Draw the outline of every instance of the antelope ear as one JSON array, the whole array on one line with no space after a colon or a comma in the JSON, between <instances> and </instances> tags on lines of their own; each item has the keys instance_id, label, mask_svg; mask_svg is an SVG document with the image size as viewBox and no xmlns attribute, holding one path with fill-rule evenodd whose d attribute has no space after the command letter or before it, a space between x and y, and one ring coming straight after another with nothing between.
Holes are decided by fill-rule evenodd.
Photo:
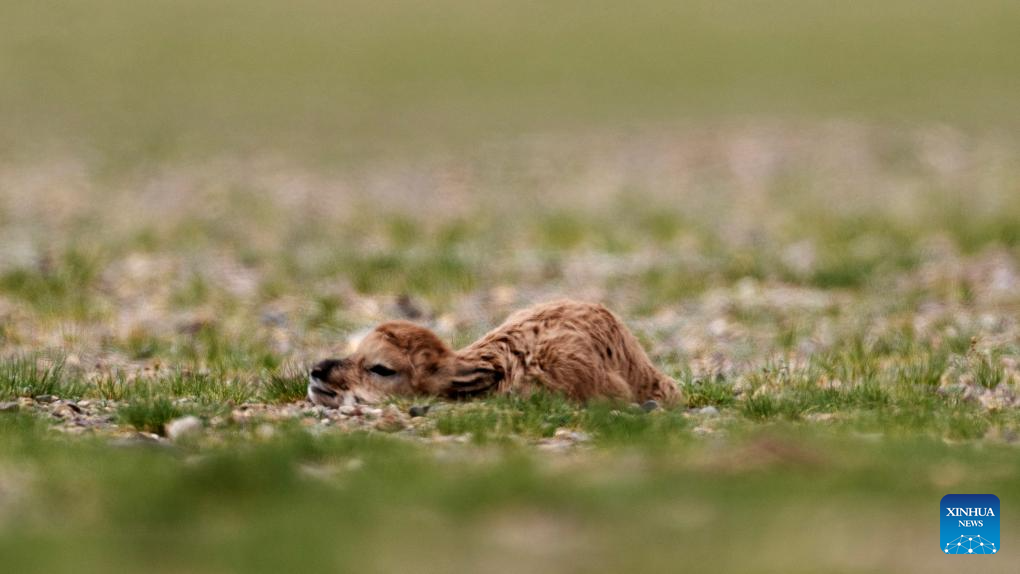
<instances>
[{"instance_id":1,"label":"antelope ear","mask_svg":"<svg viewBox=\"0 0 1020 574\"><path fill-rule=\"evenodd\" d=\"M494 389L504 379L504 373L488 365L483 366L461 366L450 379L445 393L452 398L459 398L468 397L485 393Z\"/></svg>"},{"instance_id":2,"label":"antelope ear","mask_svg":"<svg viewBox=\"0 0 1020 574\"><path fill-rule=\"evenodd\" d=\"M454 371L455 359L451 351L441 346L426 345L414 351L410 356L411 376L411 386L416 392L433 395L443 394L448 383L449 373Z\"/></svg>"}]
</instances>

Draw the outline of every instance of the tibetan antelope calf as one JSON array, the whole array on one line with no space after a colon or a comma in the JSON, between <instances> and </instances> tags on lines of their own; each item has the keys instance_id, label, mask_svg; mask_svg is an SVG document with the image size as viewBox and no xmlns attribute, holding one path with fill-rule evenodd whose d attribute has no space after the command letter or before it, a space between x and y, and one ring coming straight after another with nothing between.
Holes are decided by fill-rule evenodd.
<instances>
[{"instance_id":1,"label":"tibetan antelope calf","mask_svg":"<svg viewBox=\"0 0 1020 574\"><path fill-rule=\"evenodd\" d=\"M347 358L323 360L311 370L307 395L312 402L329 407L376 403L390 395L464 398L488 394L529 393L540 388L557 392L582 402L596 398L638 402L654 399L668 405L678 402L680 394L676 383L653 365L635 337L616 316L602 305L571 301L559 301L539 305L514 313L500 326L461 350L453 350L429 329L409 322L394 321L381 324L362 340L354 353Z\"/></svg>"}]
</instances>

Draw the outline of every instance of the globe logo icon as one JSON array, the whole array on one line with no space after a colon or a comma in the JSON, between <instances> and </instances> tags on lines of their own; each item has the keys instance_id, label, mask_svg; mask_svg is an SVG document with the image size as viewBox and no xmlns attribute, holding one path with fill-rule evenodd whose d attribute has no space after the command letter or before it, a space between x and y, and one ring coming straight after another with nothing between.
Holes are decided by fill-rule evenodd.
<instances>
[{"instance_id":1,"label":"globe logo icon","mask_svg":"<svg viewBox=\"0 0 1020 574\"><path fill-rule=\"evenodd\" d=\"M947 543L943 550L945 554L997 554L997 549L995 543L990 541L979 535L963 535Z\"/></svg>"}]
</instances>

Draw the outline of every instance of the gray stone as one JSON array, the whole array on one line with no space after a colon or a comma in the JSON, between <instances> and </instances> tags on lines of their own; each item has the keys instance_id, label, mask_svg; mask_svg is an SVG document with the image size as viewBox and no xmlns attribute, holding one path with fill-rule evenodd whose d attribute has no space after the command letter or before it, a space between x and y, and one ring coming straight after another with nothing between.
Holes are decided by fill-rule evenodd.
<instances>
[{"instance_id":1,"label":"gray stone","mask_svg":"<svg viewBox=\"0 0 1020 574\"><path fill-rule=\"evenodd\" d=\"M377 419L383 415L383 409L364 406L360 406L359 409L361 416L367 419L372 420Z\"/></svg>"},{"instance_id":2,"label":"gray stone","mask_svg":"<svg viewBox=\"0 0 1020 574\"><path fill-rule=\"evenodd\" d=\"M38 395L33 397L36 402L45 403L51 403L58 399L57 397L47 394Z\"/></svg>"},{"instance_id":3,"label":"gray stone","mask_svg":"<svg viewBox=\"0 0 1020 574\"><path fill-rule=\"evenodd\" d=\"M196 437L201 434L204 425L202 421L197 417L189 415L175 419L166 424L165 428L166 436L172 441L184 440Z\"/></svg>"},{"instance_id":4,"label":"gray stone","mask_svg":"<svg viewBox=\"0 0 1020 574\"><path fill-rule=\"evenodd\" d=\"M80 413L80 409L72 408L71 404L59 404L52 412L53 416L64 419L73 419L75 415Z\"/></svg>"},{"instance_id":5,"label":"gray stone","mask_svg":"<svg viewBox=\"0 0 1020 574\"><path fill-rule=\"evenodd\" d=\"M719 412L717 408L713 406L709 405L698 410L699 414L707 416L718 416Z\"/></svg>"},{"instance_id":6,"label":"gray stone","mask_svg":"<svg viewBox=\"0 0 1020 574\"><path fill-rule=\"evenodd\" d=\"M645 413L651 412L660 408L660 406L658 402L654 400L648 400L641 404L641 408Z\"/></svg>"},{"instance_id":7,"label":"gray stone","mask_svg":"<svg viewBox=\"0 0 1020 574\"><path fill-rule=\"evenodd\" d=\"M417 417L423 417L428 413L430 409L430 405L415 405L410 408L408 413L412 418Z\"/></svg>"},{"instance_id":8,"label":"gray stone","mask_svg":"<svg viewBox=\"0 0 1020 574\"><path fill-rule=\"evenodd\" d=\"M0 403L0 412L17 412L20 410L20 406L18 402L11 401L13 402L4 402Z\"/></svg>"},{"instance_id":9,"label":"gray stone","mask_svg":"<svg viewBox=\"0 0 1020 574\"><path fill-rule=\"evenodd\" d=\"M577 443L588 442L591 440L591 436L587 433L579 431L575 431L565 428L561 428L554 431L553 439L566 440Z\"/></svg>"}]
</instances>

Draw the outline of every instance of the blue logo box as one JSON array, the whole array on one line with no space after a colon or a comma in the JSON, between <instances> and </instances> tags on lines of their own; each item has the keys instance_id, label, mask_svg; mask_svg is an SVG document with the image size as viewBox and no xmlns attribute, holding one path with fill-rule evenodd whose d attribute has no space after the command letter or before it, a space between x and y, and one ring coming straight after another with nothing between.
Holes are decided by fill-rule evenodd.
<instances>
[{"instance_id":1,"label":"blue logo box","mask_svg":"<svg viewBox=\"0 0 1020 574\"><path fill-rule=\"evenodd\" d=\"M996 495L986 494L949 494L942 498L940 506L941 513L940 532L941 549L944 554L985 555L1000 553L1000 500Z\"/></svg>"}]
</instances>

